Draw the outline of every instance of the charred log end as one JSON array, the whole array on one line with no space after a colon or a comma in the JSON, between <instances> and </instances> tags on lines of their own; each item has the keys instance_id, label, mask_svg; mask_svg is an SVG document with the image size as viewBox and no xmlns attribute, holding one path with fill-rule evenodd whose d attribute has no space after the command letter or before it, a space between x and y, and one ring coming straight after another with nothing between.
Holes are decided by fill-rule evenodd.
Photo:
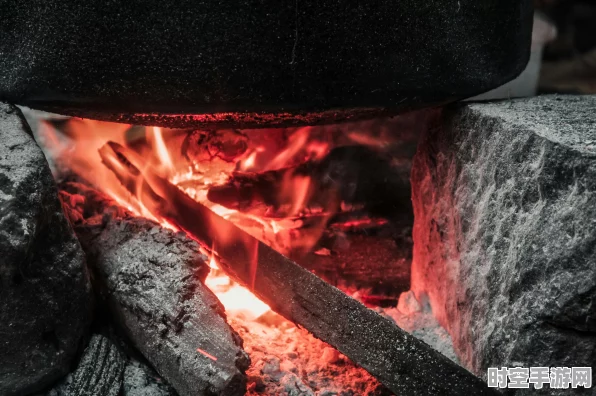
<instances>
[{"instance_id":1,"label":"charred log end","mask_svg":"<svg viewBox=\"0 0 596 396\"><path fill-rule=\"evenodd\" d=\"M69 182L64 187L63 201L75 223L75 227L95 276L95 286L109 306L117 324L135 346L167 381L182 395L210 394L217 395L243 395L246 388L246 370L250 363L249 356L241 349L242 341L226 322L224 310L217 298L203 283L209 269L206 256L200 252L200 246L184 234L165 229L158 224L142 218L131 217L126 213L109 209L115 204L97 191Z\"/></svg>"}]
</instances>

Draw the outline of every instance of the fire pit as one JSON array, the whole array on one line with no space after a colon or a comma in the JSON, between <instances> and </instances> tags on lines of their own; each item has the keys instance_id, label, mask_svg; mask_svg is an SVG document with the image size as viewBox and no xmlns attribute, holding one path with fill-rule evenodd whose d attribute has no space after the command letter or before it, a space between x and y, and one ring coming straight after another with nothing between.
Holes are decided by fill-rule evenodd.
<instances>
[{"instance_id":1,"label":"fire pit","mask_svg":"<svg viewBox=\"0 0 596 396\"><path fill-rule=\"evenodd\" d=\"M398 318L411 331L419 327L438 340L437 346L449 349L449 338L426 310L413 319L396 308L399 295L409 289L412 212L410 201L409 163L417 138L415 130L428 116L421 114L405 118L358 123L353 125L261 130L174 130L73 119L51 119L42 121L37 133L54 167L70 217L92 264L105 284L111 309L126 315L125 306L141 304L123 296L118 284L126 280L118 266L134 265L137 258L111 240L143 239L143 234L159 228L155 225L135 225L134 216L151 219L166 229L182 230L200 242L195 255L204 257L211 269L204 282L224 305L230 325L241 335L253 361L250 389L273 394L299 390L302 394L317 390L386 393L390 392L334 349L280 317L248 290L263 293L266 301L281 313L347 353L355 354L361 365L370 360L365 354L376 346L358 336L353 339L367 347L354 349L350 341L335 337L328 331L346 331L347 322L336 325L312 316L320 310L314 304L338 309L339 314L328 313L335 321L347 314L359 315L348 320L378 327L387 321L373 314L373 323L366 320L367 310L361 305L346 310L338 304L351 304L350 300L304 275L275 258L252 262L247 275L235 275L238 267L222 264L221 260L246 261L237 251L249 248L252 240L235 241L229 225L201 216L202 204L286 256L290 257L386 314ZM341 256L359 251L374 242L378 246L385 245L383 254L390 261L384 270L372 256L351 264L352 276L343 276ZM191 353L220 364L221 376L239 363L226 363L227 353L209 340L206 344L187 345ZM137 347L148 356L146 331L127 321L121 323ZM108 208L115 208L101 231L89 231L90 223ZM169 208L155 192L173 185L167 197L176 206ZM181 393L193 393L181 389L176 373L165 374ZM215 229L213 244L205 243L205 229ZM310 293L335 302L329 305L318 303ZM382 331L399 331L389 327L377 330L382 339L393 336ZM275 273L286 270L292 274L289 282ZM379 176L370 178L361 171L374 168ZM327 258L327 265L318 267L313 257ZM217 327L211 326L207 331L211 339L217 336ZM249 288L241 286L228 277L229 273ZM152 308L159 313L165 302ZM294 304L304 305L303 314ZM258 250L268 255L264 244ZM131 267L129 276L139 276ZM262 286L274 292L260 292ZM371 276L372 271L379 271L382 275ZM294 289L284 296L284 288ZM225 251L231 243L233 253ZM129 254L131 264L122 257ZM141 292L135 300L144 300ZM159 372L169 369L160 365ZM222 390L236 392L226 386Z\"/></svg>"},{"instance_id":2,"label":"fire pit","mask_svg":"<svg viewBox=\"0 0 596 396\"><path fill-rule=\"evenodd\" d=\"M323 2L281 4L259 1L220 3L117 2L113 6L56 1L5 2L0 47L0 101L0 135L5 143L0 151L0 245L7 253L0 275L7 304L0 309L0 330L9 335L0 350L7 358L0 366L0 394L17 395L48 391L50 395L196 395L287 394L292 395L499 394L485 383L487 364L545 364L571 361L589 364L575 349L563 359L561 349L533 360L522 340L499 361L486 351L509 337L544 335L571 345L573 336L592 352L590 303L594 284L582 282L577 293L565 294L573 318L561 321L550 311L542 311L529 323L499 321L513 311L491 280L500 279L521 311L530 313L533 297L525 297L537 270L490 258L481 268L492 277L485 284L468 259L495 251L501 258L510 234L488 244L492 234L470 219L501 224L498 216L473 209L469 197L492 198L491 183L470 187L468 166L483 169L468 138L493 156L493 140L506 145L486 125L502 122L507 131L522 122L529 152L535 153L535 141L560 141L537 131L527 112L513 116L501 108L433 108L489 90L515 77L528 61L532 12L529 0L449 1L360 4ZM548 202L532 190L520 198L523 211ZM573 174L581 185L592 163L583 156ZM505 150L510 157L493 157L505 169L527 153ZM474 127L487 132L488 143L467 134L472 117L481 118ZM532 281L522 284L499 270L513 267ZM29 106L26 122L15 105ZM573 264L588 278L592 270ZM476 229L486 245L475 243Z\"/></svg>"},{"instance_id":3,"label":"fire pit","mask_svg":"<svg viewBox=\"0 0 596 396\"><path fill-rule=\"evenodd\" d=\"M36 139L44 149L56 177L64 210L84 250L96 295L91 339L83 338L71 373L52 387L48 394L68 395L83 392L100 395L174 394L351 394L388 395L403 386L415 393L434 393L443 385L424 381L401 366L383 372L383 368L403 359L423 373L429 367L439 367L439 376L489 394L491 389L456 364L462 364L481 375L494 365L575 365L589 369L596 347L590 335L590 298L594 298L593 256L584 250L593 236L588 230L568 240L569 228L551 232L541 251L530 243L516 250L522 261L491 251L509 251L508 239L497 238L493 247L484 251L473 235L492 232L490 227L470 227L465 221L499 222L502 227L524 227L527 232L510 234L514 238L544 238L532 224L549 224L546 217L588 219L594 198L589 184L595 168L593 138L583 120L594 104L594 97L545 97L497 104L474 104L387 119L343 125L269 130L175 130L85 120L26 111ZM526 223L501 223L511 213L464 203L475 194L498 197L513 191L510 186L494 189L496 178L480 189L462 174L473 168L464 165L481 159L469 143L481 134L486 141L478 145L492 154L498 166L481 162L495 172L515 161L533 172L518 213L532 209ZM77 340L89 321L87 274L78 253L68 253L73 300L68 305L53 295L52 302L69 308L37 342L35 328L22 343L49 357L76 352ZM51 285L66 274L63 269L48 277L63 264L64 256L40 256L36 246L71 246L68 226L48 238L43 220L32 226L19 210L34 201L13 204L12 212L25 220L11 225L43 238L31 244L32 261L22 275L14 274L3 293L18 301L18 291L44 279L43 295L50 295ZM224 250L237 231L224 223L199 221L203 205L238 225L246 239L236 250L249 251L252 234L302 265L281 261L260 244L255 267L236 267L225 260L246 260ZM32 170L36 150L30 135L19 133L15 108L6 108L3 128L9 161L19 151ZM532 256L539 255L553 272L544 273L544 281L554 285L554 292L545 294L541 282L527 281L539 264ZM204 226L222 224L227 238L204 244ZM576 264L560 266L544 255L552 246L559 246L559 260ZM562 306L563 311L532 305L538 295ZM574 169L573 181L558 183L547 176ZM543 337L553 340L550 349L536 353L534 346ZM527 315L502 322L503 312L522 309ZM49 323L42 312L29 309L37 326ZM378 351L375 339L392 342L389 355ZM388 205L373 189L388 187L389 201L400 205ZM395 372L413 379L407 386L392 382ZM378 175L364 179L360 171L373 163ZM412 165L409 160L421 129L425 131ZM530 197L535 182L549 197ZM341 288L342 293L304 270L302 266ZM567 279L563 297L557 292L559 275ZM501 287L514 289L526 285L520 294L501 294ZM415 244L411 276L412 242L407 237L413 224ZM405 198L412 188L415 220ZM502 266L525 265L517 276ZM160 200L165 195L187 219ZM493 307L484 296L487 292L501 301ZM371 281L376 271L384 271L384 282ZM274 276L284 270L294 271L288 280ZM498 204L512 209L518 203L497 199ZM355 323L358 332L336 335L328 331L349 331ZM445 391L458 394L461 388L448 386ZM28 185L16 180L17 193ZM462 299L462 293L477 295L473 300ZM521 152L515 139L527 142ZM264 278L271 293L260 289ZM483 318L469 320L480 309ZM426 343L406 335L395 324ZM504 340L519 337L513 346ZM511 304L503 303L504 298L517 299ZM505 150L489 150L500 144Z\"/></svg>"}]
</instances>

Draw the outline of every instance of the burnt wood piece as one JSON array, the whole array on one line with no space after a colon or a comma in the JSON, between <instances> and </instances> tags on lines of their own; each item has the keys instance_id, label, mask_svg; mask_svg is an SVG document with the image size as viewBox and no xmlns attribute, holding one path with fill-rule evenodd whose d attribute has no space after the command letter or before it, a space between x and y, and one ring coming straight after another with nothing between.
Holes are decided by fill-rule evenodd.
<instances>
[{"instance_id":1,"label":"burnt wood piece","mask_svg":"<svg viewBox=\"0 0 596 396\"><path fill-rule=\"evenodd\" d=\"M178 396L175 390L168 384L163 381L151 368L140 362L133 359L130 359L125 369L121 396Z\"/></svg>"},{"instance_id":2,"label":"burnt wood piece","mask_svg":"<svg viewBox=\"0 0 596 396\"><path fill-rule=\"evenodd\" d=\"M283 205L291 205L291 198L279 192L286 190L284 183L291 183L292 178L311 177L307 206L314 205L328 207L329 200L334 200L337 207L341 201L353 205L364 205L371 214L397 218L408 223L413 222L410 196L409 167L394 165L387 154L364 146L353 145L337 147L331 150L325 157L318 161L309 161L293 167L261 172L234 172L225 184L211 187L208 192L207 198L212 202L231 208L249 212L253 207L265 205L276 209Z\"/></svg>"},{"instance_id":3,"label":"burnt wood piece","mask_svg":"<svg viewBox=\"0 0 596 396\"><path fill-rule=\"evenodd\" d=\"M329 1L309 0L281 2L274 0L206 1L116 0L107 7L104 2L61 0L4 0L0 5L0 99L58 113L137 124L178 126L191 124L236 127L303 124L340 121L438 104L475 95L500 85L513 78L525 67L530 51L533 9L531 0L428 0Z\"/></svg>"},{"instance_id":4,"label":"burnt wood piece","mask_svg":"<svg viewBox=\"0 0 596 396\"><path fill-rule=\"evenodd\" d=\"M331 247L316 253L309 253L304 256L295 258L298 263L332 285L342 288L349 288L365 289L369 295L382 295L387 297L392 296L396 304L398 295L410 289L410 272L412 243L397 242L391 237L376 235L354 234L342 234L335 237L335 248Z\"/></svg>"},{"instance_id":5,"label":"burnt wood piece","mask_svg":"<svg viewBox=\"0 0 596 396\"><path fill-rule=\"evenodd\" d=\"M97 209L107 213L101 217L89 217L91 221L79 220L75 226L75 230L87 255L88 261L95 274L98 286L115 316L116 322L133 343L164 378L183 396L202 394L225 395L243 395L246 389L245 371L250 363L248 355L242 350L242 341L226 322L224 310L215 296L203 283L209 269L206 263L207 257L199 252L199 245L182 233L177 233L163 228L158 224L141 218L113 216L105 206ZM79 197L71 196L69 200L63 200L69 204L76 202L70 218L75 220L84 213L91 214ZM102 194L87 192L97 198L91 200L95 206L101 202L97 197Z\"/></svg>"},{"instance_id":6,"label":"burnt wood piece","mask_svg":"<svg viewBox=\"0 0 596 396\"><path fill-rule=\"evenodd\" d=\"M162 217L213 250L221 259L220 264L229 276L247 287L276 312L309 330L313 335L330 344L366 370L397 394L418 395L438 394L447 395L497 395L501 393L488 387L483 381L416 338L401 329L392 321L378 314L253 237L191 198L175 186L143 166L143 158L115 143L108 143L99 151L104 163L123 181L132 176L143 177L145 181L145 196L153 199L152 208Z\"/></svg>"},{"instance_id":7,"label":"burnt wood piece","mask_svg":"<svg viewBox=\"0 0 596 396\"><path fill-rule=\"evenodd\" d=\"M257 173L258 172L250 172L236 171L231 174L229 180L224 184L211 187L208 192L207 197L210 201L232 209L236 209L242 211L250 211L264 204L267 207L277 208L283 204L280 197L281 185L285 177L298 176L306 176L310 173L306 170L312 168L311 164L307 164L294 168L285 168Z\"/></svg>"},{"instance_id":8,"label":"burnt wood piece","mask_svg":"<svg viewBox=\"0 0 596 396\"><path fill-rule=\"evenodd\" d=\"M112 340L105 336L100 334L94 334L91 338L74 372L68 375L65 380L53 389L46 393L45 396L84 396L88 395L101 396L118 396L121 390L126 362L126 358L123 353Z\"/></svg>"}]
</instances>

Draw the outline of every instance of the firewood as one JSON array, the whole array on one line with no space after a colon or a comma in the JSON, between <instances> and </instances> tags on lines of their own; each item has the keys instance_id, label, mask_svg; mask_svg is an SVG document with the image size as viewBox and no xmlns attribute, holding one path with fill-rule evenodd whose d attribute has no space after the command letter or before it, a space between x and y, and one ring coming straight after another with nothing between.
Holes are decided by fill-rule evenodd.
<instances>
[{"instance_id":1,"label":"firewood","mask_svg":"<svg viewBox=\"0 0 596 396\"><path fill-rule=\"evenodd\" d=\"M63 191L63 200L75 224L75 230L85 251L99 288L118 324L135 346L165 379L183 396L206 394L221 395L243 395L246 387L245 371L249 365L249 358L242 348L242 341L226 322L224 309L215 296L203 283L208 272L207 257L199 251L199 245L181 233L175 233L151 221L108 210L116 205L106 198L100 200L101 194L87 189L76 199L77 185L69 184ZM87 207L89 203L100 207L95 211ZM106 213L101 219L93 215L102 211ZM72 216L74 212L84 216Z\"/></svg>"},{"instance_id":2,"label":"firewood","mask_svg":"<svg viewBox=\"0 0 596 396\"><path fill-rule=\"evenodd\" d=\"M158 215L199 241L205 246L211 246L221 259L219 263L229 276L247 287L273 310L286 318L310 331L314 336L330 344L366 370L397 394L416 395L440 394L445 395L499 395L498 391L489 388L483 381L416 338L398 327L394 322L376 313L281 254L243 231L235 225L194 200L159 175L143 166L142 157L111 141L99 151L103 161L122 180L131 175L143 177L155 200L153 208Z\"/></svg>"},{"instance_id":3,"label":"firewood","mask_svg":"<svg viewBox=\"0 0 596 396\"><path fill-rule=\"evenodd\" d=\"M409 176L409 167L393 162L384 154L363 146L343 146L334 148L321 161L309 161L296 166L261 172L233 172L226 184L210 187L207 197L210 201L234 209L249 211L264 204L277 212L278 208L289 204L290 197L279 192L287 190L287 183L292 183L291 179L309 177L311 181L309 191L307 205L321 206L326 207L330 198L337 198L336 204L343 202L350 204L362 204L374 215L396 216L401 217L405 215L411 221L411 210Z\"/></svg>"}]
</instances>

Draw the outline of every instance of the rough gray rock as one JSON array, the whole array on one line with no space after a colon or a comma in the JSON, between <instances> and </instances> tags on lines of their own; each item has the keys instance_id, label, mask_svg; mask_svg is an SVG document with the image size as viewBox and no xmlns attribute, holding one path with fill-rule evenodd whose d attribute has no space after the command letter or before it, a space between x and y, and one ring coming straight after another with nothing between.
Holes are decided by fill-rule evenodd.
<instances>
[{"instance_id":1,"label":"rough gray rock","mask_svg":"<svg viewBox=\"0 0 596 396\"><path fill-rule=\"evenodd\" d=\"M428 131L421 143L413 163L412 179L415 220L412 288L420 300L429 299L433 312L451 335L462 363L474 372L485 377L488 366L596 366L596 96L544 96L535 98L483 104L471 104L444 111L438 117L436 127Z\"/></svg>"},{"instance_id":2,"label":"rough gray rock","mask_svg":"<svg viewBox=\"0 0 596 396\"><path fill-rule=\"evenodd\" d=\"M49 168L40 148L36 145L29 128L16 107L0 103L0 335L0 395L12 395L33 392L49 385L67 373L90 321L91 313L91 290L83 252L63 213Z\"/></svg>"},{"instance_id":3,"label":"rough gray rock","mask_svg":"<svg viewBox=\"0 0 596 396\"><path fill-rule=\"evenodd\" d=\"M67 376L65 380L48 393L47 396L85 396L89 395L98 396L118 396L121 389L123 380L123 375L126 363L126 359L124 355L112 341L104 335L94 334L83 354L75 371Z\"/></svg>"}]
</instances>

